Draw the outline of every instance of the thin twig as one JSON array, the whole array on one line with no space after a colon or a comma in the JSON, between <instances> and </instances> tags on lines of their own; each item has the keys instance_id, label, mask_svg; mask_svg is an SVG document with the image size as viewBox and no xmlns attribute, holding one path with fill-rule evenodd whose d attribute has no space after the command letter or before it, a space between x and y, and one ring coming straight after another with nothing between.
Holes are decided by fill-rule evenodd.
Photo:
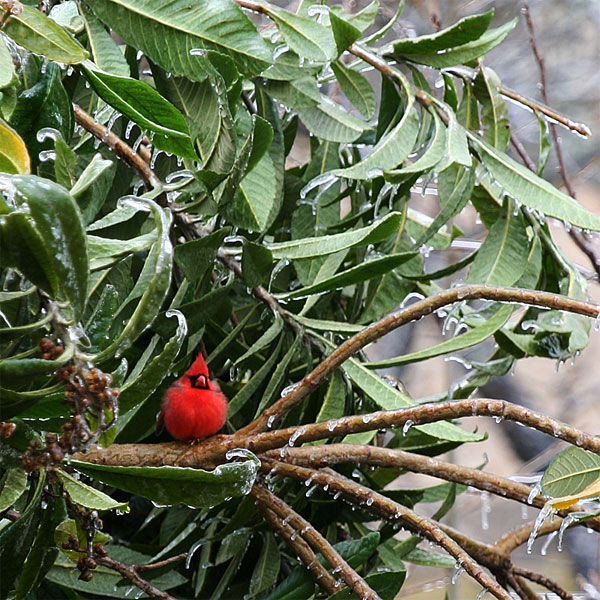
<instances>
[{"instance_id":1,"label":"thin twig","mask_svg":"<svg viewBox=\"0 0 600 600\"><path fill-rule=\"evenodd\" d=\"M573 600L573 596L562 588L555 582L551 579L543 575L531 571L517 566L513 566L512 570L514 574L527 579L544 587L557 595L564 600Z\"/></svg>"},{"instance_id":2,"label":"thin twig","mask_svg":"<svg viewBox=\"0 0 600 600\"><path fill-rule=\"evenodd\" d=\"M163 560L155 563L147 564L137 564L131 566L138 572L140 572L154 569L163 567L172 563L177 562L187 557L189 553L185 552Z\"/></svg>"},{"instance_id":3,"label":"thin twig","mask_svg":"<svg viewBox=\"0 0 600 600\"><path fill-rule=\"evenodd\" d=\"M138 153L133 152L133 149L116 135L108 130L105 126L95 120L77 104L73 104L73 108L76 121L81 126L104 144L129 165L136 170L144 182L147 189L150 189L160 185L160 182L149 166Z\"/></svg>"},{"instance_id":4,"label":"thin twig","mask_svg":"<svg viewBox=\"0 0 600 600\"><path fill-rule=\"evenodd\" d=\"M496 597L502 600L510 600L510 595L488 575L483 570L463 549L434 523L402 505L368 488L337 474L315 470L265 459L264 469L277 474L303 481L309 480L333 493L341 492L349 501L360 505L362 509L399 524L414 532L424 536L437 544L449 553L465 571Z\"/></svg>"},{"instance_id":5,"label":"thin twig","mask_svg":"<svg viewBox=\"0 0 600 600\"><path fill-rule=\"evenodd\" d=\"M172 596L154 586L149 582L141 578L136 570L133 566L127 565L108 556L102 557L95 555L94 559L97 563L118 572L119 574L128 579L137 587L153 598L157 598L163 600L175 600Z\"/></svg>"},{"instance_id":6,"label":"thin twig","mask_svg":"<svg viewBox=\"0 0 600 600\"><path fill-rule=\"evenodd\" d=\"M540 77L540 92L545 103L549 104L545 64L542 56L537 45L534 24L527 1L523 8L525 19L529 34L530 45L539 69ZM600 258L596 253L592 245L592 241L589 235L576 229L572 228L569 232L570 236L576 244L586 255L590 261L597 276L600 280ZM550 123L550 129L555 149L560 172L563 183L568 193L571 197L575 198L575 192L568 175L561 144L555 123ZM588 131L587 137L592 134Z\"/></svg>"},{"instance_id":7,"label":"thin twig","mask_svg":"<svg viewBox=\"0 0 600 600\"><path fill-rule=\"evenodd\" d=\"M330 596L339 590L335 579L319 561L313 551L305 540L297 534L297 531L288 524L275 513L270 507L268 502L257 499L257 505L258 509L268 525L281 537L291 550L294 556L298 556L307 569L313 576L318 585Z\"/></svg>"},{"instance_id":8,"label":"thin twig","mask_svg":"<svg viewBox=\"0 0 600 600\"><path fill-rule=\"evenodd\" d=\"M255 485L252 490L252 495L294 528L313 548L321 553L335 571L339 573L342 580L361 598L365 600L381 600L379 596L340 555L333 547L311 524L277 496L261 485ZM334 586L339 589L339 582Z\"/></svg>"},{"instance_id":9,"label":"thin twig","mask_svg":"<svg viewBox=\"0 0 600 600\"><path fill-rule=\"evenodd\" d=\"M349 444L341 443L326 445L294 447L285 447L281 450L271 450L261 455L270 458L297 465L315 468L321 468L348 462L386 468L396 468L423 474L468 486L542 509L546 501L539 495L530 500L531 487L494 474L458 465L430 457L394 449L378 447L362 444ZM600 531L600 518L585 520L585 526ZM569 513L584 510L581 506L576 505L566 510L557 511L559 516L566 517Z\"/></svg>"},{"instance_id":10,"label":"thin twig","mask_svg":"<svg viewBox=\"0 0 600 600\"><path fill-rule=\"evenodd\" d=\"M256 420L239 430L237 435L244 436L265 430L270 425L279 420L306 397L313 392L346 360L377 339L401 326L430 314L442 307L455 302L474 299L483 299L504 302L546 307L580 314L595 318L600 314L600 306L548 292L491 286L482 284L457 287L441 292L384 317L361 331L342 344L335 350L298 384L296 388L264 411Z\"/></svg>"}]
</instances>

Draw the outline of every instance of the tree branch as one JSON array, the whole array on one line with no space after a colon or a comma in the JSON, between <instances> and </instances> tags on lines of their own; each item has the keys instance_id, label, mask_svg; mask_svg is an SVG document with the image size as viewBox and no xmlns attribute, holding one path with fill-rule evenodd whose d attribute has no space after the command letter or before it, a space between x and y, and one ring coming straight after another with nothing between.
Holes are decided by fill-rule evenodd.
<instances>
[{"instance_id":1,"label":"tree branch","mask_svg":"<svg viewBox=\"0 0 600 600\"><path fill-rule=\"evenodd\" d=\"M338 572L343 581L361 598L365 600L381 600L379 596L356 572L318 531L307 521L282 500L261 485L255 485L250 493L260 502L264 504L279 517L292 526L309 543L323 555L333 569ZM339 589L339 583L336 583L335 588Z\"/></svg>"},{"instance_id":2,"label":"tree branch","mask_svg":"<svg viewBox=\"0 0 600 600\"><path fill-rule=\"evenodd\" d=\"M270 507L269 497L264 500L256 498L258 509L269 526L281 537L291 550L294 555L298 556L307 569L313 576L318 585L330 596L339 590L335 579L320 562L313 551L308 544L302 537L297 535L297 531L288 524L285 520L280 518ZM252 492L254 496L254 487Z\"/></svg>"},{"instance_id":3,"label":"tree branch","mask_svg":"<svg viewBox=\"0 0 600 600\"><path fill-rule=\"evenodd\" d=\"M444 402L425 404L393 411L381 411L363 415L357 415L273 431L243 435L239 434L214 436L192 446L177 442L150 445L130 444L114 444L105 449L92 449L88 453L73 455L74 459L100 464L108 464L126 466L154 466L167 465L212 468L223 462L226 452L235 448L246 448L256 453L260 453L277 448L356 433L381 429L404 427L408 421L415 425L465 417L485 416L516 421L600 455L600 438L594 436L527 408L497 399L474 398Z\"/></svg>"},{"instance_id":4,"label":"tree branch","mask_svg":"<svg viewBox=\"0 0 600 600\"><path fill-rule=\"evenodd\" d=\"M398 468L412 472L426 474L430 476L468 486L542 509L546 501L539 494L529 502L530 487L503 477L476 469L466 467L433 458L399 450L360 444L360 445L340 443L326 445L294 447L284 447L283 451L275 450L268 451L262 456L305 467L320 468L348 462L386 468ZM600 518L585 520L585 526L600 532ZM571 512L580 512L585 509L576 505L566 510L557 511L558 515L564 518Z\"/></svg>"},{"instance_id":5,"label":"tree branch","mask_svg":"<svg viewBox=\"0 0 600 600\"><path fill-rule=\"evenodd\" d=\"M77 123L108 147L110 149L127 164L138 172L148 190L161 185L160 181L149 166L138 153L133 152L133 149L116 135L108 130L105 126L97 122L86 112L81 107L74 103L73 106L74 115Z\"/></svg>"},{"instance_id":6,"label":"tree branch","mask_svg":"<svg viewBox=\"0 0 600 600\"><path fill-rule=\"evenodd\" d=\"M540 92L545 103L548 104L548 99L546 73L544 60L538 48L536 38L534 24L529 7L526 1L523 10L529 34L530 45L539 69L540 77ZM569 235L584 254L588 257L597 276L600 280L600 259L593 248L591 237L579 230L571 228L569 231ZM562 148L555 124L551 122L550 127L560 172L563 183L569 195L575 199L575 192L568 175L564 159ZM590 137L591 133L588 128L586 137ZM582 131L576 130L583 135Z\"/></svg>"},{"instance_id":7,"label":"tree branch","mask_svg":"<svg viewBox=\"0 0 600 600\"><path fill-rule=\"evenodd\" d=\"M409 530L424 536L437 544L449 553L465 571L496 597L502 600L510 600L511 596L497 583L453 540L434 523L400 504L364 486L338 475L265 459L263 470L269 472L304 481L308 480L322 487L328 486L327 490L332 493L340 492L351 502L359 504L361 508L393 522L401 524Z\"/></svg>"},{"instance_id":8,"label":"tree branch","mask_svg":"<svg viewBox=\"0 0 600 600\"><path fill-rule=\"evenodd\" d=\"M95 554L94 560L99 564L116 571L124 577L128 579L137 587L153 598L157 598L163 600L175 600L171 595L157 588L147 581L140 577L135 567L127 565L108 556L102 557Z\"/></svg>"},{"instance_id":9,"label":"tree branch","mask_svg":"<svg viewBox=\"0 0 600 600\"><path fill-rule=\"evenodd\" d=\"M457 301L477 299L493 300L499 302L516 303L563 310L596 318L600 313L600 306L549 292L492 286L483 284L461 286L443 291L382 318L347 340L336 349L299 383L295 389L268 408L254 421L238 431L235 436L247 436L263 431L286 414L317 388L346 360L357 353L368 344L380 338L384 335L409 322L418 320L442 307Z\"/></svg>"}]
</instances>

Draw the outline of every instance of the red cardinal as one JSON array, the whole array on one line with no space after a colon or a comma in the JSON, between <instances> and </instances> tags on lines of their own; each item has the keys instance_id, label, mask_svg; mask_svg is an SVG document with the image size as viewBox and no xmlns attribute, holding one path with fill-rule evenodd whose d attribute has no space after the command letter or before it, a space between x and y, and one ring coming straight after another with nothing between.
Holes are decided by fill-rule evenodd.
<instances>
[{"instance_id":1,"label":"red cardinal","mask_svg":"<svg viewBox=\"0 0 600 600\"><path fill-rule=\"evenodd\" d=\"M174 382L165 393L162 403L162 409L158 419L159 425L162 421L171 435L178 440L185 441L199 440L212 435L221 429L225 422L227 411L227 399L222 392L218 383L209 379L209 372L201 352L191 366L182 377Z\"/></svg>"}]
</instances>

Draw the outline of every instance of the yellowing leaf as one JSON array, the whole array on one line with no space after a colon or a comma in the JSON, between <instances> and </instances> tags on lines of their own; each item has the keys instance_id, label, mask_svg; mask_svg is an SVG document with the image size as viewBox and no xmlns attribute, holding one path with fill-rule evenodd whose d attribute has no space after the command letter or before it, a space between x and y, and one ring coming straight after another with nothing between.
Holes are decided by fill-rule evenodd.
<instances>
[{"instance_id":1,"label":"yellowing leaf","mask_svg":"<svg viewBox=\"0 0 600 600\"><path fill-rule=\"evenodd\" d=\"M574 495L565 496L551 499L547 503L558 509L565 509L569 508L581 500L595 496L600 495L600 478L598 478L580 492Z\"/></svg>"},{"instance_id":2,"label":"yellowing leaf","mask_svg":"<svg viewBox=\"0 0 600 600\"><path fill-rule=\"evenodd\" d=\"M0 119L0 172L4 172L14 174L29 174L31 170L30 158L25 143L19 135L7 123Z\"/></svg>"}]
</instances>

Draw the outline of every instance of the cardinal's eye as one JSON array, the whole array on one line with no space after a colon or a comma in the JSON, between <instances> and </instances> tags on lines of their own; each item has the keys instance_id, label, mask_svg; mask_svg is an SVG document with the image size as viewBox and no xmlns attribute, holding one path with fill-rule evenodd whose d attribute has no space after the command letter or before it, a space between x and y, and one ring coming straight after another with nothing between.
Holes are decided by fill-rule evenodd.
<instances>
[{"instance_id":1,"label":"cardinal's eye","mask_svg":"<svg viewBox=\"0 0 600 600\"><path fill-rule=\"evenodd\" d=\"M209 388L207 375L201 374L199 375L193 375L189 376L190 381L193 388L200 389L204 389L208 390Z\"/></svg>"}]
</instances>

